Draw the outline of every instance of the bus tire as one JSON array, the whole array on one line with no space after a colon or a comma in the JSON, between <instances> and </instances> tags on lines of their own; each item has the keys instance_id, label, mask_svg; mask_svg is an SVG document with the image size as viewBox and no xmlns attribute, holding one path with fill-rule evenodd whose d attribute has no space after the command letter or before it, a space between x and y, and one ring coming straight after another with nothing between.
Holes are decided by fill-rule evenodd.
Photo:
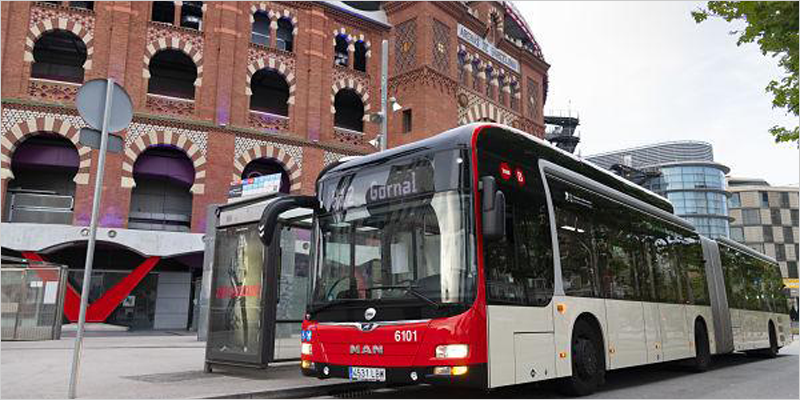
<instances>
[{"instance_id":1,"label":"bus tire","mask_svg":"<svg viewBox=\"0 0 800 400\"><path fill-rule=\"evenodd\" d=\"M564 384L560 386L566 394L574 396L584 396L593 393L604 380L605 371L604 352L601 338L599 332L585 320L579 319L575 324L572 335L571 348L572 375L564 380Z\"/></svg>"},{"instance_id":2,"label":"bus tire","mask_svg":"<svg viewBox=\"0 0 800 400\"><path fill-rule=\"evenodd\" d=\"M773 358L777 357L779 348L778 349L777 337L774 324L770 321L768 326L769 342L769 347L762 352L763 355L768 358Z\"/></svg>"},{"instance_id":3,"label":"bus tire","mask_svg":"<svg viewBox=\"0 0 800 400\"><path fill-rule=\"evenodd\" d=\"M703 372L709 369L711 362L710 346L709 344L708 333L705 325L699 318L695 323L694 335L696 355L695 356L691 363L691 368L696 372Z\"/></svg>"}]
</instances>

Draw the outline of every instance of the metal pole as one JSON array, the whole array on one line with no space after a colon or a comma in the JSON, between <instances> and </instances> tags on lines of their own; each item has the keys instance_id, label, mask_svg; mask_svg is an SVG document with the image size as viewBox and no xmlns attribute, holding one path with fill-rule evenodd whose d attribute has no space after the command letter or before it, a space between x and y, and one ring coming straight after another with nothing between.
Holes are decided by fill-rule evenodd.
<instances>
[{"instance_id":1,"label":"metal pole","mask_svg":"<svg viewBox=\"0 0 800 400\"><path fill-rule=\"evenodd\" d=\"M69 388L68 398L72 399L76 398L76 390L80 364L85 321L89 292L96 238L97 224L103 181L104 169L108 140L108 127L111 111L112 97L114 82L112 78L108 78L107 82L104 113L101 134L101 140L98 165L96 175L90 227L90 234L87 248L85 268L81 295L81 299L77 333L75 342Z\"/></svg>"},{"instance_id":2,"label":"metal pole","mask_svg":"<svg viewBox=\"0 0 800 400\"><path fill-rule=\"evenodd\" d=\"M387 134L388 130L388 109L387 111L388 93L388 40L384 39L382 43L381 70L381 122L380 129L381 133L380 148L382 151L387 149L388 142L388 138Z\"/></svg>"}]
</instances>

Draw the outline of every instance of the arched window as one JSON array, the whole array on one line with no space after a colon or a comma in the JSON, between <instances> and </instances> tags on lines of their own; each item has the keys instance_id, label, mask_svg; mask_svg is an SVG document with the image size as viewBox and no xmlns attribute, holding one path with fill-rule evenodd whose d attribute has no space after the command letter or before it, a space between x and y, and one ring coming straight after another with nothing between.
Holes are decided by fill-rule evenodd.
<instances>
[{"instance_id":1,"label":"arched window","mask_svg":"<svg viewBox=\"0 0 800 400\"><path fill-rule=\"evenodd\" d=\"M263 12L258 11L254 15L254 21L252 26L251 41L252 43L261 44L259 45L269 46L270 40L270 20L268 16Z\"/></svg>"},{"instance_id":2,"label":"arched window","mask_svg":"<svg viewBox=\"0 0 800 400\"><path fill-rule=\"evenodd\" d=\"M47 32L40 37L34 45L33 53L34 59L31 72L32 78L39 78L70 82L81 83L84 79L84 71L83 66L87 57L87 50L83 41L77 36L71 32L59 29Z\"/></svg>"},{"instance_id":3,"label":"arched window","mask_svg":"<svg viewBox=\"0 0 800 400\"><path fill-rule=\"evenodd\" d=\"M278 49L288 51L290 52L293 51L293 26L290 19L283 17L278 20L278 24L276 36L276 44Z\"/></svg>"},{"instance_id":4,"label":"arched window","mask_svg":"<svg viewBox=\"0 0 800 400\"><path fill-rule=\"evenodd\" d=\"M93 10L93 3L95 2L87 1L73 1L69 2L69 7L76 8L86 9L89 10Z\"/></svg>"},{"instance_id":5,"label":"arched window","mask_svg":"<svg viewBox=\"0 0 800 400\"><path fill-rule=\"evenodd\" d=\"M194 181L195 173L193 163L182 150L168 145L160 145L150 147L140 154L134 165L133 176L136 184L131 193L130 207L128 228L133 229L176 231L186 232L190 230L192 210L192 196L190 189Z\"/></svg>"},{"instance_id":6,"label":"arched window","mask_svg":"<svg viewBox=\"0 0 800 400\"><path fill-rule=\"evenodd\" d=\"M187 55L179 50L169 49L164 49L155 54L150 61L149 67L150 77L148 87L148 93L164 95L181 98L194 99L194 83L197 77L197 68L192 59Z\"/></svg>"},{"instance_id":7,"label":"arched window","mask_svg":"<svg viewBox=\"0 0 800 400\"><path fill-rule=\"evenodd\" d=\"M354 69L361 71L366 72L367 60L366 53L367 51L366 46L364 41L359 41L355 43L354 60Z\"/></svg>"},{"instance_id":8,"label":"arched window","mask_svg":"<svg viewBox=\"0 0 800 400\"><path fill-rule=\"evenodd\" d=\"M64 137L56 134L41 134L26 139L15 149L11 161L11 168L15 178L8 183L6 200L4 202L6 220L10 222L29 222L59 224L72 224L75 185L73 179L79 168L79 155L73 143Z\"/></svg>"},{"instance_id":9,"label":"arched window","mask_svg":"<svg viewBox=\"0 0 800 400\"><path fill-rule=\"evenodd\" d=\"M341 34L336 36L336 42L334 52L334 64L341 66L348 66L348 58L349 60L348 48L347 35Z\"/></svg>"},{"instance_id":10,"label":"arched window","mask_svg":"<svg viewBox=\"0 0 800 400\"><path fill-rule=\"evenodd\" d=\"M285 193L289 193L290 187L290 182L289 175L282 165L277 162L274 159L261 158L250 161L246 166L241 176L242 180L277 174L280 174L280 183L279 192Z\"/></svg>"},{"instance_id":11,"label":"arched window","mask_svg":"<svg viewBox=\"0 0 800 400\"><path fill-rule=\"evenodd\" d=\"M181 17L180 26L201 31L202 26L203 10L202 11L203 2L199 1L183 1L181 8Z\"/></svg>"},{"instance_id":12,"label":"arched window","mask_svg":"<svg viewBox=\"0 0 800 400\"><path fill-rule=\"evenodd\" d=\"M334 126L361 132L363 131L363 127L364 105L358 93L351 89L342 89L336 94L334 104L335 109Z\"/></svg>"},{"instance_id":13,"label":"arched window","mask_svg":"<svg viewBox=\"0 0 800 400\"><path fill-rule=\"evenodd\" d=\"M175 4L171 1L153 1L152 7L151 20L157 22L161 22L170 24L174 24L175 10Z\"/></svg>"},{"instance_id":14,"label":"arched window","mask_svg":"<svg viewBox=\"0 0 800 400\"><path fill-rule=\"evenodd\" d=\"M256 72L251 79L251 94L250 109L288 117L288 109L289 87L283 76L274 70L268 69L263 69Z\"/></svg>"}]
</instances>

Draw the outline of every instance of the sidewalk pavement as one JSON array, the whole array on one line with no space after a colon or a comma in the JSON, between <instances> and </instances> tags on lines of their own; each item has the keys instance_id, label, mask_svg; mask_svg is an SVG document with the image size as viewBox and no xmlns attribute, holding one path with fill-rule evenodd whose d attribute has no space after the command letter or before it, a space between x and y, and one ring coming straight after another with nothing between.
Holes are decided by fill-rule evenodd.
<instances>
[{"instance_id":1,"label":"sidewalk pavement","mask_svg":"<svg viewBox=\"0 0 800 400\"><path fill-rule=\"evenodd\" d=\"M215 368L213 373L204 373L205 342L199 342L195 335L162 333L162 334L135 335L93 336L85 337L78 386L78 398L167 398L250 397L294 397L320 395L325 387L337 387L350 382L336 379L322 380L302 376L297 362L281 363L263 370L251 370ZM73 352L74 337L65 337L60 340L28 342L1 342L0 376L0 398L66 398Z\"/></svg>"}]
</instances>

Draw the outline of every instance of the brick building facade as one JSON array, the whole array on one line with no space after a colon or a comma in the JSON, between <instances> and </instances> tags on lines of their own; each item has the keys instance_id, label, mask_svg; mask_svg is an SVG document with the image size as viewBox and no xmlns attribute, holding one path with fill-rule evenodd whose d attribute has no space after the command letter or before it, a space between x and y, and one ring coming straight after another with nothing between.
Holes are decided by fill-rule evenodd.
<instances>
[{"instance_id":1,"label":"brick building facade","mask_svg":"<svg viewBox=\"0 0 800 400\"><path fill-rule=\"evenodd\" d=\"M230 181L266 173L282 173L284 192L312 193L318 172L327 164L344 156L370 153L379 126L369 122L369 114L380 110L380 56L382 39L389 42L389 92L404 109L389 116L389 148L411 142L464 123L487 120L508 124L540 137L544 135L543 107L547 93L547 64L525 21L510 2L2 2L2 167L3 251L11 255L50 258L81 269L80 245L85 246L84 227L89 224L98 152L78 143L78 131L85 126L73 103L80 84L93 79L111 77L127 90L134 106L133 123L122 132L124 151L107 155L101 209L99 241L111 251L122 247L133 254L123 260L105 262L108 270L131 271L148 264L143 276L162 270L198 276L207 205L226 202ZM31 231L46 232L46 237L29 238ZM176 250L152 242L172 241Z\"/></svg>"}]
</instances>

